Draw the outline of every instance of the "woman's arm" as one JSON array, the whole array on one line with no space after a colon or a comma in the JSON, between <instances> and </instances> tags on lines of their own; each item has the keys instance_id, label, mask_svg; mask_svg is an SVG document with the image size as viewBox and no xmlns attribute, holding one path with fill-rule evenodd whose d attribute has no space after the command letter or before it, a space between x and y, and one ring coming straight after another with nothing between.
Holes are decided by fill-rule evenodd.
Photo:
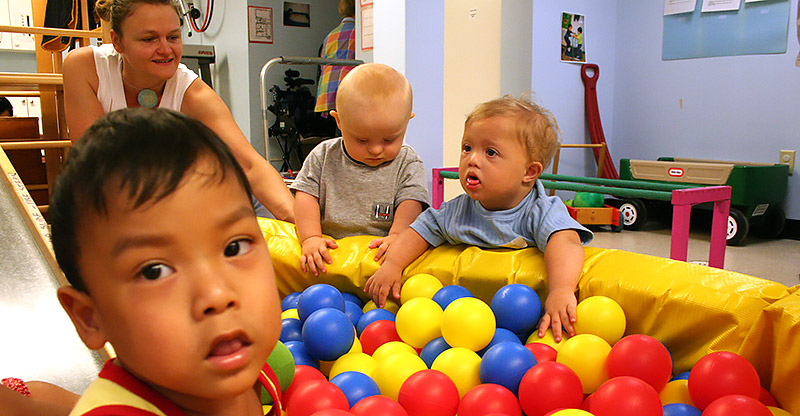
<instances>
[{"instance_id":1,"label":"woman's arm","mask_svg":"<svg viewBox=\"0 0 800 416\"><path fill-rule=\"evenodd\" d=\"M83 47L70 52L64 60L62 69L64 89L64 99L66 120L70 139L74 142L81 138L86 129L105 113L97 97L98 79L95 66L93 51L91 47Z\"/></svg>"},{"instance_id":2,"label":"woman's arm","mask_svg":"<svg viewBox=\"0 0 800 416\"><path fill-rule=\"evenodd\" d=\"M220 136L223 141L230 147L237 160L242 166L249 181L255 196L277 219L294 222L294 200L282 177L253 147L236 123L231 113L226 105L218 95L198 77L186 91L182 104L181 112L198 119Z\"/></svg>"}]
</instances>

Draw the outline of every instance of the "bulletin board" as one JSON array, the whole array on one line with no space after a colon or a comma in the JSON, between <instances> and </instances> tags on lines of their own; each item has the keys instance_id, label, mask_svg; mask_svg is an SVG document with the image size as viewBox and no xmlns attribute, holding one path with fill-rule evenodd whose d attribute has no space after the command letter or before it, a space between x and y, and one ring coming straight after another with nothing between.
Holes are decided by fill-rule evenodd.
<instances>
[{"instance_id":1,"label":"bulletin board","mask_svg":"<svg viewBox=\"0 0 800 416\"><path fill-rule=\"evenodd\" d=\"M662 55L662 60L671 60L723 56L762 54L778 54L786 52L791 4L789 0L742 1L739 10L701 13L703 1L698 0L694 12L664 16Z\"/></svg>"}]
</instances>

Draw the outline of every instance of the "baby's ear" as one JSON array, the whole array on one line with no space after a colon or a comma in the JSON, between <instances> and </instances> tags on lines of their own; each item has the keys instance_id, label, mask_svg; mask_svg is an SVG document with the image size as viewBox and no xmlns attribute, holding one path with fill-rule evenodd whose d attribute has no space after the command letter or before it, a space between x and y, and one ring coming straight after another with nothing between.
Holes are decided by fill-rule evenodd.
<instances>
[{"instance_id":1,"label":"baby's ear","mask_svg":"<svg viewBox=\"0 0 800 416\"><path fill-rule=\"evenodd\" d=\"M541 162L533 161L528 163L525 176L523 178L524 183L534 182L539 176L543 171L543 166Z\"/></svg>"},{"instance_id":2,"label":"baby's ear","mask_svg":"<svg viewBox=\"0 0 800 416\"><path fill-rule=\"evenodd\" d=\"M73 323L79 336L87 347L93 350L102 348L107 340L99 324L98 319L96 306L89 295L70 286L63 286L58 289L57 294L59 300L64 310L66 311Z\"/></svg>"}]
</instances>

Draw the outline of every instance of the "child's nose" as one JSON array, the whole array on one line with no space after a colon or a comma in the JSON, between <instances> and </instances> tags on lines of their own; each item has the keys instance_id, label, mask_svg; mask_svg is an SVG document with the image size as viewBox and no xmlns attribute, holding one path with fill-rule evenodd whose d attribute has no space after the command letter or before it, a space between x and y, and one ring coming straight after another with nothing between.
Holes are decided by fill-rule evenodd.
<instances>
[{"instance_id":1,"label":"child's nose","mask_svg":"<svg viewBox=\"0 0 800 416\"><path fill-rule=\"evenodd\" d=\"M374 155L378 155L382 153L383 147L382 145L371 145L368 151L372 154Z\"/></svg>"},{"instance_id":2,"label":"child's nose","mask_svg":"<svg viewBox=\"0 0 800 416\"><path fill-rule=\"evenodd\" d=\"M237 307L238 301L236 292L229 282L225 274L217 270L208 269L199 273L194 280L197 294L194 300L193 313L198 320L224 312L225 310Z\"/></svg>"}]
</instances>

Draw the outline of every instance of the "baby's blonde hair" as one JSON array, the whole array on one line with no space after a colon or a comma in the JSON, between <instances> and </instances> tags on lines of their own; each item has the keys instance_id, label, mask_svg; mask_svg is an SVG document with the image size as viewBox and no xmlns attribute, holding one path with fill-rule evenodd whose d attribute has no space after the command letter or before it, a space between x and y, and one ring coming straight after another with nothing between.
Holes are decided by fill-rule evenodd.
<instances>
[{"instance_id":1,"label":"baby's blonde hair","mask_svg":"<svg viewBox=\"0 0 800 416\"><path fill-rule=\"evenodd\" d=\"M540 162L545 169L549 166L560 141L560 131L554 117L550 111L528 100L515 98L509 95L505 95L501 98L496 99L480 104L470 113L465 122L465 129L477 121L493 117L504 117L513 120L515 136L525 145L530 160Z\"/></svg>"},{"instance_id":2,"label":"baby's blonde hair","mask_svg":"<svg viewBox=\"0 0 800 416\"><path fill-rule=\"evenodd\" d=\"M401 100L409 115L412 109L412 92L410 84L404 75L387 65L374 63L368 63L357 66L347 74L340 84L337 96L337 109L341 109L343 102L354 100L364 103L381 102L388 100Z\"/></svg>"}]
</instances>

